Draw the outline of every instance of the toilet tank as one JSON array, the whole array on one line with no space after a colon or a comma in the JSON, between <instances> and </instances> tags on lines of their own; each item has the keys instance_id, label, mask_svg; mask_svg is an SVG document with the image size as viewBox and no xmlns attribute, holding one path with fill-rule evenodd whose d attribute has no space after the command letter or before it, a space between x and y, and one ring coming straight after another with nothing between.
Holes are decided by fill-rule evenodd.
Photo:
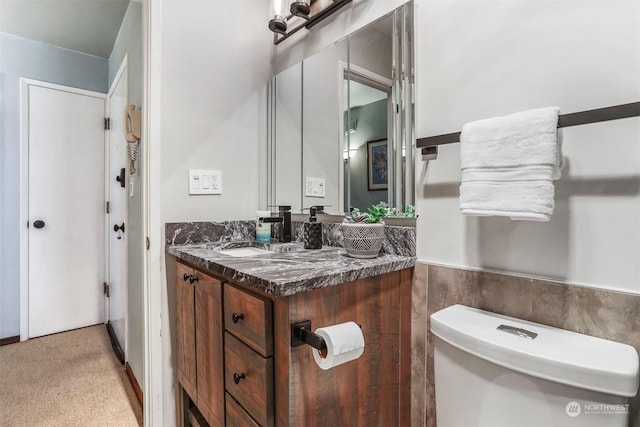
<instances>
[{"instance_id":1,"label":"toilet tank","mask_svg":"<svg viewBox=\"0 0 640 427\"><path fill-rule=\"evenodd\" d=\"M437 427L627 427L629 415L628 398L635 396L638 388L638 353L631 346L460 305L454 305L431 315L431 331L434 336L434 350Z\"/></svg>"}]
</instances>

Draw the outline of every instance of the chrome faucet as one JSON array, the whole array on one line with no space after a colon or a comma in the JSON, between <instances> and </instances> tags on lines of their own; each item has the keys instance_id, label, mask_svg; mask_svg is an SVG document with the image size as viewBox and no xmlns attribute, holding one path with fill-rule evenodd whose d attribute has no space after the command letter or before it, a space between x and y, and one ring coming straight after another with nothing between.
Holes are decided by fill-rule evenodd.
<instances>
[{"instance_id":1,"label":"chrome faucet","mask_svg":"<svg viewBox=\"0 0 640 427\"><path fill-rule=\"evenodd\" d=\"M282 223L281 231L279 239L279 242L291 242L292 237L291 234L292 225L291 222L291 206L287 205L278 206L279 213L279 217L262 217L258 218L259 224L266 223Z\"/></svg>"}]
</instances>

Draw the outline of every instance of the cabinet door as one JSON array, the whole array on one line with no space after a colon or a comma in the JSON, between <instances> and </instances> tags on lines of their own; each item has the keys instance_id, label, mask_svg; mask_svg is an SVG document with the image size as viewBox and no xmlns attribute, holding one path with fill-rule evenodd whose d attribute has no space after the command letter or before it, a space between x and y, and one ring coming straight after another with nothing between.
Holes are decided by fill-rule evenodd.
<instances>
[{"instance_id":1,"label":"cabinet door","mask_svg":"<svg viewBox=\"0 0 640 427\"><path fill-rule=\"evenodd\" d=\"M274 425L273 363L273 357L265 358L228 332L225 336L225 367L227 392L236 399L251 416L261 425L266 427Z\"/></svg>"},{"instance_id":2,"label":"cabinet door","mask_svg":"<svg viewBox=\"0 0 640 427\"><path fill-rule=\"evenodd\" d=\"M195 284L195 299L196 339L197 375L197 382L198 392L197 405L210 426L224 426L225 422L224 414L225 410L224 399L224 374L223 355L224 351L223 338L222 309L222 282L196 271L197 280Z\"/></svg>"},{"instance_id":3,"label":"cabinet door","mask_svg":"<svg viewBox=\"0 0 640 427\"><path fill-rule=\"evenodd\" d=\"M176 339L177 343L176 350L176 366L178 381L193 401L196 397L196 346L195 333L194 292L194 288L189 279L193 277L194 271L190 268L180 263L176 263Z\"/></svg>"},{"instance_id":4,"label":"cabinet door","mask_svg":"<svg viewBox=\"0 0 640 427\"><path fill-rule=\"evenodd\" d=\"M272 306L271 301L227 284L224 291L225 302L224 306L225 322L226 329L244 342L265 357L269 357L273 354L272 313Z\"/></svg>"},{"instance_id":5,"label":"cabinet door","mask_svg":"<svg viewBox=\"0 0 640 427\"><path fill-rule=\"evenodd\" d=\"M227 393L226 396L226 423L227 427L261 427L256 421L252 419L240 405L231 395Z\"/></svg>"}]
</instances>

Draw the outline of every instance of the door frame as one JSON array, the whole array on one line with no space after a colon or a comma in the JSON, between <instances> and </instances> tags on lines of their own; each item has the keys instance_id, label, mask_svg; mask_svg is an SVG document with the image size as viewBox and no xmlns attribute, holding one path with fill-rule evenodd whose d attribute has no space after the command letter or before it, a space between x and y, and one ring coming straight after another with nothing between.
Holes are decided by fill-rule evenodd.
<instances>
[{"instance_id":1,"label":"door frame","mask_svg":"<svg viewBox=\"0 0 640 427\"><path fill-rule=\"evenodd\" d=\"M143 210L142 217L144 233L146 242L143 259L143 295L144 335L143 339L144 353L144 425L149 426L170 424L175 419L169 416L173 412L169 409L171 400L164 410L165 402L169 399L164 392L172 388L172 372L167 355L170 335L161 336L161 330L171 330L166 308L166 279L164 261L164 228L162 210L161 141L162 119L162 84L161 80L162 60L162 28L163 2L143 0L143 73L144 84L142 130L142 166Z\"/></svg>"},{"instance_id":2,"label":"door frame","mask_svg":"<svg viewBox=\"0 0 640 427\"><path fill-rule=\"evenodd\" d=\"M345 80L347 84L352 80L384 92L387 94L387 131L388 153L393 153L394 149L393 142L398 138L395 138L393 123L394 116L393 99L393 81L386 77L357 65L348 63L344 61L339 61L339 82L338 86L339 94L339 110L341 113L339 117L339 125L341 130L345 128L344 119L344 102L346 96L343 83ZM350 206L344 206L346 200L351 206L351 181L350 162L343 162L343 156L345 143L347 139L342 131L339 133L340 157L340 164L344 165L339 168L339 197L341 211L345 212ZM392 207L398 204L394 202L397 185L395 184L396 178L396 174L390 175L390 180L387 192L387 203ZM348 108L350 117L351 104L350 97L350 85L349 88L349 103ZM397 166L394 162L392 166L395 172ZM345 187L347 188L345 196Z\"/></svg>"},{"instance_id":3,"label":"door frame","mask_svg":"<svg viewBox=\"0 0 640 427\"><path fill-rule=\"evenodd\" d=\"M123 76L127 77L125 91L126 105L129 101L128 76L124 76L128 69L128 52L124 57L113 80L107 94L105 105L106 117L110 118L115 114L121 114L121 112L114 112L110 111L110 101L117 84ZM111 147L110 132L121 132L122 130L111 129L111 126L105 133L105 173L104 186L105 202L110 200L110 180L114 178L110 174L110 164L111 158L110 151ZM107 284L111 287L111 268L110 247L111 225L109 214L105 212L105 224L104 237L105 245L104 276ZM124 289L125 295L125 305L124 310L125 314L124 325L125 323L124 342L120 343L125 362L127 361L128 349L129 318L128 317L128 286ZM105 296L105 324L111 321L110 314L111 298ZM129 188L127 183L124 209L125 215L124 222L128 225L128 211L129 199L128 194ZM128 278L128 245L124 245L124 249L127 253L125 264L123 267ZM128 148L125 140L124 151L125 155ZM124 179L128 181L128 172ZM126 162L124 167L128 170Z\"/></svg>"},{"instance_id":4,"label":"door frame","mask_svg":"<svg viewBox=\"0 0 640 427\"><path fill-rule=\"evenodd\" d=\"M28 229L27 225L29 220L29 118L29 86L35 86L82 95L100 98L106 103L106 94L47 82L25 78L20 78L20 186L20 211L19 215L20 223L19 239L20 247L20 341L25 341L29 339L29 248ZM106 140L102 139L105 151L107 148ZM105 299L105 309L107 308Z\"/></svg>"}]
</instances>

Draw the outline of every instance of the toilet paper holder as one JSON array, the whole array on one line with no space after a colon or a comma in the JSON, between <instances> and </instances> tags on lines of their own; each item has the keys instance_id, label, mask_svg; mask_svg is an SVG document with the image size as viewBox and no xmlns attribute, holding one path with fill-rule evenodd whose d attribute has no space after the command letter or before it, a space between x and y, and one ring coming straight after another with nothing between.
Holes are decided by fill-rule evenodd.
<instances>
[{"instance_id":1,"label":"toilet paper holder","mask_svg":"<svg viewBox=\"0 0 640 427\"><path fill-rule=\"evenodd\" d=\"M293 348L298 347L304 344L307 344L316 349L322 352L327 350L326 342L323 338L312 331L311 326L311 321L308 320L303 321L291 324L291 347Z\"/></svg>"}]
</instances>

